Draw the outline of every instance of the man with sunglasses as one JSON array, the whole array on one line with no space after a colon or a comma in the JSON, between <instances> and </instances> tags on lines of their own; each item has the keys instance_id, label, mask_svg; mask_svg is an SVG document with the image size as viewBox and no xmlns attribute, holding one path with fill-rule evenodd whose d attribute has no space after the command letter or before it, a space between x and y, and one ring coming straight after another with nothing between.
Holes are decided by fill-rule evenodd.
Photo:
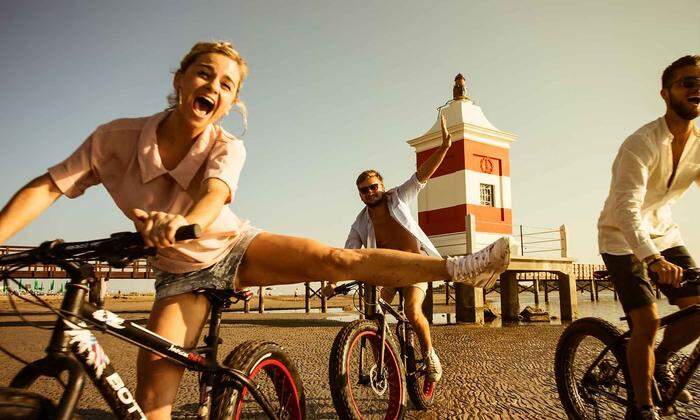
<instances>
[{"instance_id":1,"label":"man with sunglasses","mask_svg":"<svg viewBox=\"0 0 700 420\"><path fill-rule=\"evenodd\" d=\"M700 113L700 55L681 57L666 68L662 76L661 96L666 104L665 116L645 125L624 141L613 164L610 192L598 222L599 249L608 270L612 275L624 310L631 322L632 333L626 350L631 381L634 390L636 410L629 410L628 418L657 419L658 414L653 406L651 387L653 374L662 393L673 383L674 377L668 365L669 356L695 340L700 334L700 317L683 320L668 327L660 344L654 352L654 341L659 319L649 274L657 280L660 289L669 299L670 303L681 308L700 303L700 286L687 284L680 287L683 270L697 266L684 244L678 227L671 218L671 207L693 183L700 185L700 132L694 122ZM693 397L685 390L679 397L679 401L689 402Z\"/></svg>"},{"instance_id":2,"label":"man with sunglasses","mask_svg":"<svg viewBox=\"0 0 700 420\"><path fill-rule=\"evenodd\" d=\"M365 208L360 212L352 226L344 248L384 248L424 254L440 257L439 253L411 215L408 203L416 199L417 195L442 162L451 144L451 137L447 130L444 116L441 116L442 143L403 185L386 191L382 177L377 170L368 170L361 173L357 179L356 183L361 201L365 204ZM427 380L434 382L440 381L442 373L441 364L432 344L428 322L422 311L422 306L428 286L426 282L401 289L405 298L405 313L418 337L427 367ZM509 238L502 238L483 250L481 264L486 265L502 265L503 249L510 246ZM397 289L385 287L381 291L381 298L388 302L392 302Z\"/></svg>"}]
</instances>

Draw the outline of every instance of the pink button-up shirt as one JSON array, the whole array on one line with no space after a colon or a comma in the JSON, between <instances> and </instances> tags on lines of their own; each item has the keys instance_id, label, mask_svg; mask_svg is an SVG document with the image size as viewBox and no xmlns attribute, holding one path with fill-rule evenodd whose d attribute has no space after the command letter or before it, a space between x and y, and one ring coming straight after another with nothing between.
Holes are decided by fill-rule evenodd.
<instances>
[{"instance_id":1,"label":"pink button-up shirt","mask_svg":"<svg viewBox=\"0 0 700 420\"><path fill-rule=\"evenodd\" d=\"M120 119L98 127L76 151L64 161L48 169L49 174L63 194L70 198L78 197L90 186L102 183L117 205L128 218L133 219L131 209L138 208L148 211L160 211L183 215L187 214L194 204L203 181L209 178L218 178L227 184L233 197L246 154L243 143L218 126L210 125L197 139L177 167L169 171L163 166L157 144L156 129L166 115L167 111L149 117ZM159 269L173 273L182 273L209 267L223 258L234 244L237 233L248 227L248 221L238 218L228 206L223 206L219 214L200 239L175 244L172 248L159 249L157 256L152 259L152 264Z\"/></svg>"}]
</instances>

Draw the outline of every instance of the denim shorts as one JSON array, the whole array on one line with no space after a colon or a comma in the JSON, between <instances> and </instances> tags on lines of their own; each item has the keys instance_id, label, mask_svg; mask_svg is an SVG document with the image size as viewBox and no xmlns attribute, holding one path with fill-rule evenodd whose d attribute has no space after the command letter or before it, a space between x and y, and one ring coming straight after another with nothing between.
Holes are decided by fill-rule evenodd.
<instances>
[{"instance_id":1,"label":"denim shorts","mask_svg":"<svg viewBox=\"0 0 700 420\"><path fill-rule=\"evenodd\" d=\"M252 226L238 235L233 246L227 255L221 260L209 267L195 271L184 273L171 273L154 268L155 284L156 293L155 300L204 289L217 289L221 290L230 289L236 290L238 286L237 272L244 255L249 245L261 230Z\"/></svg>"},{"instance_id":2,"label":"denim shorts","mask_svg":"<svg viewBox=\"0 0 700 420\"><path fill-rule=\"evenodd\" d=\"M633 254L623 255L614 255L603 253L602 257L610 274L624 311L628 313L634 309L654 304L656 300L646 264L638 260ZM660 252L666 260L685 269L697 267L694 261L685 246L678 246ZM668 285L658 284L659 289L669 300L670 304L674 305L677 298L684 297L700 296L700 285L694 284L687 284L683 287L677 288Z\"/></svg>"}]
</instances>

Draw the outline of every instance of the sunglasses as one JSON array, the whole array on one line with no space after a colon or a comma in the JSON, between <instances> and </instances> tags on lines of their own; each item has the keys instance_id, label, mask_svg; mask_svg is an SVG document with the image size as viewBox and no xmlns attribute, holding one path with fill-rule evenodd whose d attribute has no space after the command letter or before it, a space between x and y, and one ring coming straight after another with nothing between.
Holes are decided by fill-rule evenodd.
<instances>
[{"instance_id":1,"label":"sunglasses","mask_svg":"<svg viewBox=\"0 0 700 420\"><path fill-rule=\"evenodd\" d=\"M361 194L365 195L371 191L374 192L378 190L379 185L376 183L370 185L369 186L358 188Z\"/></svg>"},{"instance_id":2,"label":"sunglasses","mask_svg":"<svg viewBox=\"0 0 700 420\"><path fill-rule=\"evenodd\" d=\"M700 78L696 77L688 76L689 77L685 77L678 79L670 84L669 86L671 86L678 83L684 88L689 89L700 87Z\"/></svg>"}]
</instances>

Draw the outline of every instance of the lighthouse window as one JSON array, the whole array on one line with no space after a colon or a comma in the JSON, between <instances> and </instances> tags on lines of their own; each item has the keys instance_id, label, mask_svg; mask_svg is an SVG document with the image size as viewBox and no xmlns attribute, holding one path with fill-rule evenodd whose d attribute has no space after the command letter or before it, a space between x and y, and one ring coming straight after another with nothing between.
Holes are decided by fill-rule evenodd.
<instances>
[{"instance_id":1,"label":"lighthouse window","mask_svg":"<svg viewBox=\"0 0 700 420\"><path fill-rule=\"evenodd\" d=\"M481 205L486 206L495 207L494 198L494 185L489 184L485 184L481 183L480 186L480 197Z\"/></svg>"}]
</instances>

